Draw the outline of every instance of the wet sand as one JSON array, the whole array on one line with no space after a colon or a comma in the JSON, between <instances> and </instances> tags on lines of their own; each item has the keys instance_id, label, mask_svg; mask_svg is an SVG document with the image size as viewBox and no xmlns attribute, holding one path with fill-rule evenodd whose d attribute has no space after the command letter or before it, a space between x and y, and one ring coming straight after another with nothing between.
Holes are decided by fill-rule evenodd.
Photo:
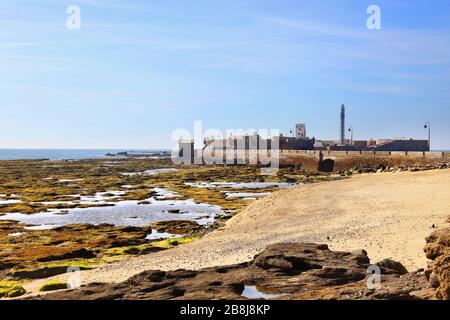
<instances>
[{"instance_id":1,"label":"wet sand","mask_svg":"<svg viewBox=\"0 0 450 320\"><path fill-rule=\"evenodd\" d=\"M95 270L81 272L82 283L99 282L119 282L145 270L158 269L165 270L184 269L199 269L213 266L234 264L247 261L270 244L284 242L303 242L328 243L331 249L349 251L362 248L366 249L373 263L388 257L400 261L410 271L425 267L427 263L423 250L425 243L424 238L433 231L432 226L443 227L447 225L446 220L450 214L450 169L417 172L382 173L357 175L349 179L302 186L278 191L256 202L228 221L225 227L211 233L199 240L176 248L152 254L136 257L101 267ZM24 286L27 291L35 291L45 280L39 280ZM61 275L53 278L65 280L66 275Z\"/></svg>"}]
</instances>

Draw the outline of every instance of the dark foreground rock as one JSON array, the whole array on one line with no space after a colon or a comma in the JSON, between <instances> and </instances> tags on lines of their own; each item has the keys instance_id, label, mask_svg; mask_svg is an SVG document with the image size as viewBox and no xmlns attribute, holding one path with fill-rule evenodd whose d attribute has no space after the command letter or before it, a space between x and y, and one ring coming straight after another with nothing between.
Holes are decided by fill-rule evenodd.
<instances>
[{"instance_id":1,"label":"dark foreground rock","mask_svg":"<svg viewBox=\"0 0 450 320\"><path fill-rule=\"evenodd\" d=\"M426 238L427 245L424 250L428 259L433 261L429 263L429 267L426 271L426 275L430 282L430 286L436 289L435 298L439 299L448 300L450 299L450 228L445 228L436 231Z\"/></svg>"},{"instance_id":2,"label":"dark foreground rock","mask_svg":"<svg viewBox=\"0 0 450 320\"><path fill-rule=\"evenodd\" d=\"M36 297L32 299L231 299L246 299L242 296L245 286L255 286L261 292L273 294L284 294L281 299L429 299L435 292L430 287L423 271L404 274L406 269L400 264L392 260L381 262L379 266L382 272L380 289L369 289L366 280L368 276L367 269L370 265L370 261L365 250L350 252L330 251L327 245L303 243L305 244L279 244L270 246L258 255L250 262L237 265L210 268L197 271L181 270L165 272L161 271L146 271L118 284L91 284L76 290L69 290Z\"/></svg>"}]
</instances>

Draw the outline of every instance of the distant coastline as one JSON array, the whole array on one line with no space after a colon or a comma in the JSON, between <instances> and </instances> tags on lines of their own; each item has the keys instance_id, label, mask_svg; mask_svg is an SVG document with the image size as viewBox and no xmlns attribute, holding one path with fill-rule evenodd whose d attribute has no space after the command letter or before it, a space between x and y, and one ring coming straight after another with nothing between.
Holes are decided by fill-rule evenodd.
<instances>
[{"instance_id":1,"label":"distant coastline","mask_svg":"<svg viewBox=\"0 0 450 320\"><path fill-rule=\"evenodd\" d=\"M67 160L96 159L108 158L107 154L116 154L125 152L132 153L150 153L170 151L166 149L8 149L0 149L0 160L34 160L38 159L59 160Z\"/></svg>"},{"instance_id":2,"label":"distant coastline","mask_svg":"<svg viewBox=\"0 0 450 320\"><path fill-rule=\"evenodd\" d=\"M38 160L45 159L57 161L58 160L73 160L90 159L119 158L123 154L134 155L132 154L141 155L147 153L156 153L160 152L165 153L172 151L168 149L50 149L41 149L25 148L21 149L9 148L0 148L0 160ZM431 150L434 152L450 152L450 150Z\"/></svg>"}]
</instances>

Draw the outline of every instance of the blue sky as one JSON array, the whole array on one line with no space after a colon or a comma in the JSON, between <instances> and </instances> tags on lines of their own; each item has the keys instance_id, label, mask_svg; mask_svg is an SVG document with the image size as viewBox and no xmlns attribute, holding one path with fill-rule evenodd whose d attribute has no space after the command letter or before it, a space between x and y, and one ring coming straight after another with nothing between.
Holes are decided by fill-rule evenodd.
<instances>
[{"instance_id":1,"label":"blue sky","mask_svg":"<svg viewBox=\"0 0 450 320\"><path fill-rule=\"evenodd\" d=\"M450 149L450 2L446 0L427 1L423 0L341 0L319 1L285 0L166 0L142 1L96 0L44 1L0 0L0 147L69 148L170 148L172 131L178 128L193 129L194 120L202 120L205 128L276 128L287 134L296 122L307 123L308 135L326 139L338 138L339 132L339 106L346 104L348 124L353 126L356 139L408 136L425 139L424 120L432 123L432 149ZM366 28L367 8L372 3L381 7L382 29L371 31ZM81 30L69 31L66 27L68 5L78 5L81 9Z\"/></svg>"}]
</instances>

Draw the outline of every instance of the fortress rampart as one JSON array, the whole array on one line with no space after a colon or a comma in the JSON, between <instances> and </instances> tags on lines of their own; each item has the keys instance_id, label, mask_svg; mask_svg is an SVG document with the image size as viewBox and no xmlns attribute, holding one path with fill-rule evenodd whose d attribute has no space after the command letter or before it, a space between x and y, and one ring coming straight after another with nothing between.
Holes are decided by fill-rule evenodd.
<instances>
[{"instance_id":1,"label":"fortress rampart","mask_svg":"<svg viewBox=\"0 0 450 320\"><path fill-rule=\"evenodd\" d=\"M273 151L239 150L234 150L221 152L207 153L203 154L202 150L195 150L196 164L238 165L269 165L272 156L275 159L280 167L293 167L310 171L320 171L333 172L349 170L356 168L398 168L417 167L445 165L450 164L450 152L413 152L407 151L403 152L375 151L328 151L306 150L281 150L278 152Z\"/></svg>"}]
</instances>

